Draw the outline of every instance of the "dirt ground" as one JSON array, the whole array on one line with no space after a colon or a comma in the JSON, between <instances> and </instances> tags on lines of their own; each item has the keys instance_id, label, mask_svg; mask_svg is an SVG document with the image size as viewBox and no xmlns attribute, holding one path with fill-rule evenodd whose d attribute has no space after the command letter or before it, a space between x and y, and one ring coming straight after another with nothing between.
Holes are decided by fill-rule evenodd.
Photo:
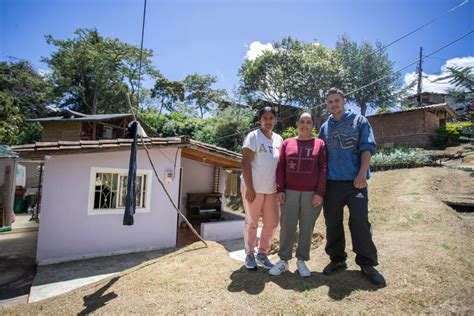
<instances>
[{"instance_id":1,"label":"dirt ground","mask_svg":"<svg viewBox=\"0 0 474 316\"><path fill-rule=\"evenodd\" d=\"M200 242L160 258L146 262L119 275L79 289L64 295L29 305L20 305L2 313L8 315L41 314L100 314L203 313L229 313L238 314L259 313L364 314L399 313L474 314L474 246L474 213L458 213L443 203L444 199L457 199L470 200L474 195L474 178L468 172L438 167L395 170L374 173L369 185L370 197L370 217L373 227L374 239L379 251L380 268L387 280L387 286L383 288L374 286L362 276L354 262L350 239L347 241L349 269L333 276L325 276L320 273L328 259L324 252L324 242L311 250L311 259L308 264L313 273L310 278L301 279L295 271L295 261L290 262L290 271L278 277L270 277L264 270L248 271L239 262L232 260L220 244L211 242L207 249ZM314 231L324 235L324 220L321 214Z\"/></svg>"}]
</instances>

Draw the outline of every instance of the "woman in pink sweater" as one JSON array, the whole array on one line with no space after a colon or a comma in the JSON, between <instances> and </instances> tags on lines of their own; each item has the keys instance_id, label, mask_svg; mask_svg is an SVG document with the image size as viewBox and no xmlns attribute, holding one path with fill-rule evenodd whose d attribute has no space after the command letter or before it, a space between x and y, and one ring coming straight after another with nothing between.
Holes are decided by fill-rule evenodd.
<instances>
[{"instance_id":1,"label":"woman in pink sweater","mask_svg":"<svg viewBox=\"0 0 474 316\"><path fill-rule=\"evenodd\" d=\"M314 227L321 210L326 187L327 169L327 158L325 144L322 140L313 137L314 120L310 113L305 112L300 115L297 123L298 137L286 139L281 146L276 175L277 189L277 199L281 205L280 224L280 248L279 253L280 261L268 272L272 275L278 275L288 270L288 262L292 257L292 252L297 226L299 226L298 244L296 252L297 268L301 277L309 277L311 273L305 262L309 259L309 255Z\"/></svg>"}]
</instances>

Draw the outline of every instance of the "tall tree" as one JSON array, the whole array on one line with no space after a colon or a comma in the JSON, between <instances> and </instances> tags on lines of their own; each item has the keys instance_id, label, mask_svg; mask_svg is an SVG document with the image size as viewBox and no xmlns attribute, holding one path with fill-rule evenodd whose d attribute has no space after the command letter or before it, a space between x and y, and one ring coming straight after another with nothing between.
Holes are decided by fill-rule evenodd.
<instances>
[{"instance_id":1,"label":"tall tree","mask_svg":"<svg viewBox=\"0 0 474 316\"><path fill-rule=\"evenodd\" d=\"M55 93L61 100L60 106L71 108L78 111L91 114L117 112L128 112L127 92L131 95L133 104L136 104L138 88L140 52L138 47L124 43L117 39L103 38L96 29L77 29L74 38L63 40L55 39L50 35L46 36L47 43L56 46L57 50L48 58L42 58L52 70L51 78L55 88ZM152 51L144 49L143 53L142 74L150 76L156 75L156 71L153 67L151 61Z\"/></svg>"},{"instance_id":2,"label":"tall tree","mask_svg":"<svg viewBox=\"0 0 474 316\"><path fill-rule=\"evenodd\" d=\"M183 81L171 81L166 78L160 73L158 72L156 77L157 77L154 87L151 91L151 97L157 99L159 104L158 120L163 110L164 109L170 112L175 110L175 106L177 102L184 100L185 88Z\"/></svg>"},{"instance_id":3,"label":"tall tree","mask_svg":"<svg viewBox=\"0 0 474 316\"><path fill-rule=\"evenodd\" d=\"M35 137L30 138L31 135L23 135L28 133L29 129L24 120L34 118L45 115L48 111L47 105L51 103L51 86L45 78L33 69L30 63L23 60L15 62L0 61L0 143L14 144L20 142L20 136L28 140L33 141L37 140L38 133L36 126L35 133Z\"/></svg>"},{"instance_id":4,"label":"tall tree","mask_svg":"<svg viewBox=\"0 0 474 316\"><path fill-rule=\"evenodd\" d=\"M398 99L401 86L400 74L393 71L393 63L389 58L383 47L382 43L376 42L375 46L367 42L359 44L350 40L347 36L343 36L338 41L335 48L343 70L343 87L346 92L357 91L347 95L348 100L355 102L361 108L361 114L365 115L368 105L373 105L379 108L385 108L391 105ZM369 84L371 84L363 89L359 89Z\"/></svg>"},{"instance_id":5,"label":"tall tree","mask_svg":"<svg viewBox=\"0 0 474 316\"><path fill-rule=\"evenodd\" d=\"M188 76L184 79L185 91L185 103L198 110L202 119L205 113L215 108L227 95L226 91L223 89L213 89L212 85L216 83L218 79L214 76L193 74Z\"/></svg>"},{"instance_id":6,"label":"tall tree","mask_svg":"<svg viewBox=\"0 0 474 316\"><path fill-rule=\"evenodd\" d=\"M306 43L287 37L278 42L273 43L273 50L267 50L253 60L247 59L240 68L241 84L240 90L246 99L253 104L258 98L278 104L297 106L307 108L314 108L313 114L320 116L323 106L317 106L324 104L325 91L331 87L340 85L341 81L339 60L331 50L318 43Z\"/></svg>"}]
</instances>

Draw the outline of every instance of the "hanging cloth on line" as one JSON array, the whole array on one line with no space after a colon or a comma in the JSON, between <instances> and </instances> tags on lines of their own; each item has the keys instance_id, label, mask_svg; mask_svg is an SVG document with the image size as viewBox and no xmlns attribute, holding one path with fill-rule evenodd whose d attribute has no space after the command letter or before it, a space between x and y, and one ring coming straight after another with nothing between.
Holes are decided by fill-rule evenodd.
<instances>
[{"instance_id":1,"label":"hanging cloth on line","mask_svg":"<svg viewBox=\"0 0 474 316\"><path fill-rule=\"evenodd\" d=\"M136 160L137 152L137 136L147 137L147 135L143 129L137 121L132 121L129 125L126 131L129 137L133 139L131 147L130 157L129 164L129 169L127 181L127 192L126 199L124 216L123 221L123 225L134 225L134 216L136 209L136 178L137 164Z\"/></svg>"}]
</instances>

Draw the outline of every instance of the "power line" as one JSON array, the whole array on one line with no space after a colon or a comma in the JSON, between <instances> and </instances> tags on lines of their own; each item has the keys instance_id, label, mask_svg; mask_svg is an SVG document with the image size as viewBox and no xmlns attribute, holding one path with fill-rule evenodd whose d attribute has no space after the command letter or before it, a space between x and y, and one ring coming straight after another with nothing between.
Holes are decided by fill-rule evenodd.
<instances>
[{"instance_id":1,"label":"power line","mask_svg":"<svg viewBox=\"0 0 474 316\"><path fill-rule=\"evenodd\" d=\"M421 57L421 61L422 60L431 56L446 48L463 39L468 36L474 32L473 29L460 37L443 46L439 48L427 55ZM345 95L351 95L359 91L377 83L382 80L390 76L392 74L388 74L378 79L349 92ZM232 136L244 134L250 132L253 128L248 130L218 137L215 139L222 139L227 138ZM419 62L420 60L419 58L414 61L403 67L393 72L397 73ZM322 103L308 109L309 110L315 109L321 107L325 105L325 103ZM294 114L288 117L290 118L294 116Z\"/></svg>"},{"instance_id":2,"label":"power line","mask_svg":"<svg viewBox=\"0 0 474 316\"><path fill-rule=\"evenodd\" d=\"M359 57L356 61L359 61L360 59L368 57L381 52L392 45L404 39L422 29L433 23L438 20L454 11L462 7L470 1L468 0L464 0L463 2L449 9L438 16L420 26L419 26L398 38L385 45L379 49L374 51L368 55ZM289 109L280 112L279 116L289 111ZM363 79L372 76L372 74L368 75ZM355 64L355 62L350 64L351 65ZM342 69L339 73L339 75L342 71Z\"/></svg>"}]
</instances>

